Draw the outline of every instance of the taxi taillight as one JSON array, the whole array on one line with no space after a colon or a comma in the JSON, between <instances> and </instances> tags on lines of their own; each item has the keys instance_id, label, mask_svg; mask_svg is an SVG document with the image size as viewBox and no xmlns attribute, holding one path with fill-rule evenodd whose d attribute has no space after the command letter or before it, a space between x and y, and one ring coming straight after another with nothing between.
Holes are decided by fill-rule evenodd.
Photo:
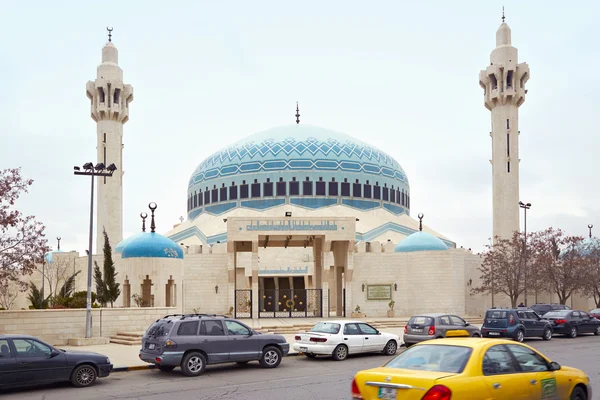
<instances>
[{"instance_id":1,"label":"taxi taillight","mask_svg":"<svg viewBox=\"0 0 600 400\"><path fill-rule=\"evenodd\" d=\"M435 334L436 330L435 331L435 326L433 325L431 326L430 327L428 333L429 336L431 336Z\"/></svg>"},{"instance_id":2,"label":"taxi taillight","mask_svg":"<svg viewBox=\"0 0 600 400\"><path fill-rule=\"evenodd\" d=\"M301 336L297 335L296 334L295 339L296 341L300 341L301 340Z\"/></svg>"},{"instance_id":3,"label":"taxi taillight","mask_svg":"<svg viewBox=\"0 0 600 400\"><path fill-rule=\"evenodd\" d=\"M425 394L422 400L451 400L451 390L447 387L443 385L435 385Z\"/></svg>"},{"instance_id":4,"label":"taxi taillight","mask_svg":"<svg viewBox=\"0 0 600 400\"><path fill-rule=\"evenodd\" d=\"M311 337L310 340L312 342L322 343L327 342L327 339L325 338L319 338Z\"/></svg>"},{"instance_id":5,"label":"taxi taillight","mask_svg":"<svg viewBox=\"0 0 600 400\"><path fill-rule=\"evenodd\" d=\"M565 324L567 322L566 319L558 319L554 321L556 322L554 323L559 324Z\"/></svg>"},{"instance_id":6,"label":"taxi taillight","mask_svg":"<svg viewBox=\"0 0 600 400\"><path fill-rule=\"evenodd\" d=\"M353 379L351 387L351 392L353 400L354 399L363 399L363 397L360 391L356 382L356 379Z\"/></svg>"},{"instance_id":7,"label":"taxi taillight","mask_svg":"<svg viewBox=\"0 0 600 400\"><path fill-rule=\"evenodd\" d=\"M408 332L408 326L407 324L404 328L404 334L407 334Z\"/></svg>"}]
</instances>

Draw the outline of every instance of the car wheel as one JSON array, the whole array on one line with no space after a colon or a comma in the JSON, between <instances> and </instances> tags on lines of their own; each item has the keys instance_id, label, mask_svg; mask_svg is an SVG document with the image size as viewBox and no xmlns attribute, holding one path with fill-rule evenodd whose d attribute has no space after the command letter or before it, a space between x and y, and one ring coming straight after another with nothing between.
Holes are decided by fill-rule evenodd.
<instances>
[{"instance_id":1,"label":"car wheel","mask_svg":"<svg viewBox=\"0 0 600 400\"><path fill-rule=\"evenodd\" d=\"M196 352L193 352L186 355L183 359L181 365L181 370L185 376L197 376L201 375L204 371L206 367L206 359L204 355Z\"/></svg>"},{"instance_id":2,"label":"car wheel","mask_svg":"<svg viewBox=\"0 0 600 400\"><path fill-rule=\"evenodd\" d=\"M594 332L594 335L599 336L600 334L600 326L597 326Z\"/></svg>"},{"instance_id":3,"label":"car wheel","mask_svg":"<svg viewBox=\"0 0 600 400\"><path fill-rule=\"evenodd\" d=\"M576 387L575 387L571 394L570 399L571 400L586 400L589 398L588 397L584 389L578 386Z\"/></svg>"},{"instance_id":4,"label":"car wheel","mask_svg":"<svg viewBox=\"0 0 600 400\"><path fill-rule=\"evenodd\" d=\"M336 361L342 361L346 359L348 355L348 350L346 346L344 345L338 345L334 350L332 354L333 359Z\"/></svg>"},{"instance_id":5,"label":"car wheel","mask_svg":"<svg viewBox=\"0 0 600 400\"><path fill-rule=\"evenodd\" d=\"M271 346L265 348L262 355L260 359L260 365L264 368L273 368L277 367L280 363L282 359L282 352L276 347Z\"/></svg>"},{"instance_id":6,"label":"car wheel","mask_svg":"<svg viewBox=\"0 0 600 400\"><path fill-rule=\"evenodd\" d=\"M389 340L383 350L383 354L390 356L395 355L397 351L397 344L395 340Z\"/></svg>"},{"instance_id":7,"label":"car wheel","mask_svg":"<svg viewBox=\"0 0 600 400\"><path fill-rule=\"evenodd\" d=\"M550 328L546 328L544 331L542 338L547 341L552 339L552 330Z\"/></svg>"},{"instance_id":8,"label":"car wheel","mask_svg":"<svg viewBox=\"0 0 600 400\"><path fill-rule=\"evenodd\" d=\"M569 334L569 337L572 338L576 338L578 335L577 328L575 327L571 327Z\"/></svg>"},{"instance_id":9,"label":"car wheel","mask_svg":"<svg viewBox=\"0 0 600 400\"><path fill-rule=\"evenodd\" d=\"M515 341L522 343L524 340L524 332L522 330L518 330L515 335Z\"/></svg>"},{"instance_id":10,"label":"car wheel","mask_svg":"<svg viewBox=\"0 0 600 400\"><path fill-rule=\"evenodd\" d=\"M478 333L476 332L474 333L473 333L472 337L477 338L481 337L482 336Z\"/></svg>"},{"instance_id":11,"label":"car wheel","mask_svg":"<svg viewBox=\"0 0 600 400\"><path fill-rule=\"evenodd\" d=\"M175 366L159 365L158 364L158 369L163 372L170 372L174 370Z\"/></svg>"},{"instance_id":12,"label":"car wheel","mask_svg":"<svg viewBox=\"0 0 600 400\"><path fill-rule=\"evenodd\" d=\"M96 369L91 365L86 364L76 367L72 373L71 380L72 384L76 387L86 387L92 385L95 381L97 377Z\"/></svg>"}]
</instances>

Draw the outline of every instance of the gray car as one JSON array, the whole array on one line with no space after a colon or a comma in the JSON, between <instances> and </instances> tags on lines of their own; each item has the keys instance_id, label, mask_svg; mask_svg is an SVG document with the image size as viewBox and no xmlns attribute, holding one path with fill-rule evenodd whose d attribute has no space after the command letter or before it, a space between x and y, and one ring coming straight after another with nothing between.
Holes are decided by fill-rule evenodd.
<instances>
[{"instance_id":1,"label":"gray car","mask_svg":"<svg viewBox=\"0 0 600 400\"><path fill-rule=\"evenodd\" d=\"M207 365L232 362L244 364L250 361L258 361L263 368L276 368L280 363L283 357L289 353L289 345L284 336L275 334L260 334L239 321L222 316L203 314L177 314L166 316L158 320L149 327L142 339L142 348L139 355L140 359L148 363L155 364L160 371L169 372L179 366L185 376L197 376L203 373Z\"/></svg>"},{"instance_id":2,"label":"gray car","mask_svg":"<svg viewBox=\"0 0 600 400\"><path fill-rule=\"evenodd\" d=\"M460 317L455 315L437 313L439 314L422 314L411 317L404 329L404 342L407 347L416 343L428 340L451 336L452 334L448 335L448 331L466 331L470 337L481 337L480 329L470 324Z\"/></svg>"}]
</instances>

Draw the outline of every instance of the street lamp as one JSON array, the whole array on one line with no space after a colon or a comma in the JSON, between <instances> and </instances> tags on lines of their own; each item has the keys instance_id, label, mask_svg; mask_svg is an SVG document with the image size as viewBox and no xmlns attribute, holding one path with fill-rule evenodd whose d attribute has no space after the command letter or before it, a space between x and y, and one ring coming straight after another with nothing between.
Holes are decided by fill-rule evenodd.
<instances>
[{"instance_id":1,"label":"street lamp","mask_svg":"<svg viewBox=\"0 0 600 400\"><path fill-rule=\"evenodd\" d=\"M524 203L521 201L519 201L519 206L524 209L524 248L525 270L525 279L524 298L524 302L527 307L527 284L528 286L527 277L528 268L527 265L527 229L526 220L527 222L527 210L531 208L531 203Z\"/></svg>"},{"instance_id":2,"label":"street lamp","mask_svg":"<svg viewBox=\"0 0 600 400\"><path fill-rule=\"evenodd\" d=\"M91 178L90 218L89 233L88 266L87 293L86 316L86 338L92 338L91 313L91 296L92 274L92 249L93 227L94 188L94 177L111 177L117 169L114 163L107 167L102 163L97 163L95 166L90 162L83 164L83 171L77 166L74 167L74 174L79 175L90 176Z\"/></svg>"}]
</instances>

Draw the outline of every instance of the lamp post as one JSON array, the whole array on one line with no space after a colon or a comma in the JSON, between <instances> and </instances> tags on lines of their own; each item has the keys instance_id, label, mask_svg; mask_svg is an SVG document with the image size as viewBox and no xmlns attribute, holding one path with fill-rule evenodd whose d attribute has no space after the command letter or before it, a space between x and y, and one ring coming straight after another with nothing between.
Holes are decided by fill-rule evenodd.
<instances>
[{"instance_id":1,"label":"lamp post","mask_svg":"<svg viewBox=\"0 0 600 400\"><path fill-rule=\"evenodd\" d=\"M528 305L527 300L527 284L528 286L527 277L528 270L527 263L527 227L526 223L527 219L527 210L531 208L531 203L524 203L521 201L519 201L519 206L524 209L524 248L525 270L525 277L524 298L524 302L526 307Z\"/></svg>"},{"instance_id":2,"label":"lamp post","mask_svg":"<svg viewBox=\"0 0 600 400\"><path fill-rule=\"evenodd\" d=\"M74 174L79 175L90 176L91 178L90 218L89 233L88 258L87 300L86 309L86 338L91 338L92 334L91 317L91 296L92 274L92 250L93 228L93 217L94 195L94 177L111 177L117 169L115 164L110 164L107 168L103 163L99 163L94 166L90 161L82 166L84 171L81 171L81 168L77 166L74 167Z\"/></svg>"}]
</instances>

